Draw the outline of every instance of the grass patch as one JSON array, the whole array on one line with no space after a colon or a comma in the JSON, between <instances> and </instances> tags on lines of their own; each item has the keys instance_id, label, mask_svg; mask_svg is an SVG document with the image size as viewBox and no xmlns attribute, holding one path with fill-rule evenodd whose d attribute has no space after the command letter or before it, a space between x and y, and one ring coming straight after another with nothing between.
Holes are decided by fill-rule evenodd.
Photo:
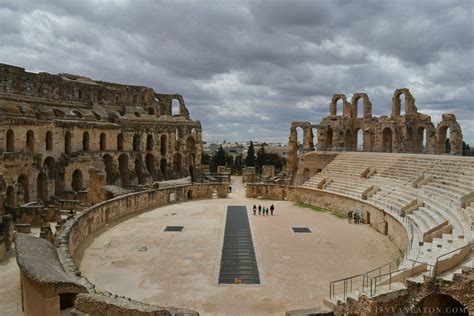
<instances>
[{"instance_id":1,"label":"grass patch","mask_svg":"<svg viewBox=\"0 0 474 316\"><path fill-rule=\"evenodd\" d=\"M297 202L296 201L295 206L302 208L306 208L310 209L314 211L321 212L329 212L333 215L337 217L342 219L346 219L347 217L347 215L333 211L329 209L320 207L305 203L301 202Z\"/></svg>"}]
</instances>

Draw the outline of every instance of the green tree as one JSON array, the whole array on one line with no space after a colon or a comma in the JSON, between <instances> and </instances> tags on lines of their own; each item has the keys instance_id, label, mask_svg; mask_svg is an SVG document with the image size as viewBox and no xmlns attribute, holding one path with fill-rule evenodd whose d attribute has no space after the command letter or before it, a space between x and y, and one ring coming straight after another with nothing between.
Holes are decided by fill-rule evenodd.
<instances>
[{"instance_id":1,"label":"green tree","mask_svg":"<svg viewBox=\"0 0 474 316\"><path fill-rule=\"evenodd\" d=\"M212 172L216 172L218 166L225 166L226 164L226 153L223 148L222 145L220 145L217 151L214 155L211 160L211 167L210 167Z\"/></svg>"},{"instance_id":2,"label":"green tree","mask_svg":"<svg viewBox=\"0 0 474 316\"><path fill-rule=\"evenodd\" d=\"M266 162L266 156L265 147L263 143L262 145L258 151L255 163L256 165L257 173L260 173L262 169L262 167Z\"/></svg>"},{"instance_id":3,"label":"green tree","mask_svg":"<svg viewBox=\"0 0 474 316\"><path fill-rule=\"evenodd\" d=\"M205 153L202 156L201 160L201 164L204 165L210 165L211 161L211 156L209 154Z\"/></svg>"},{"instance_id":4,"label":"green tree","mask_svg":"<svg viewBox=\"0 0 474 316\"><path fill-rule=\"evenodd\" d=\"M247 155L245 159L245 166L247 167L251 167L255 166L255 152L253 142L251 141L249 146L248 148Z\"/></svg>"}]
</instances>

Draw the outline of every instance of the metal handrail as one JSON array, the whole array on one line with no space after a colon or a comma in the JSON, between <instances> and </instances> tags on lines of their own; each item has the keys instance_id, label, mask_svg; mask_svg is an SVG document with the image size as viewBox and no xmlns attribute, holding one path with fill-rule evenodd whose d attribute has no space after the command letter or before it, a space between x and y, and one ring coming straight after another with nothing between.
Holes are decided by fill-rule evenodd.
<instances>
[{"instance_id":1,"label":"metal handrail","mask_svg":"<svg viewBox=\"0 0 474 316\"><path fill-rule=\"evenodd\" d=\"M464 249L465 248L472 247L474 244L473 242L470 242L465 245L457 248L448 252L438 256L437 258L436 256L436 261L433 267L432 274L433 277L436 277L437 267L438 267L439 259L447 255Z\"/></svg>"},{"instance_id":2,"label":"metal handrail","mask_svg":"<svg viewBox=\"0 0 474 316\"><path fill-rule=\"evenodd\" d=\"M383 277L388 275L389 277L389 289L391 289L392 281L392 275L399 272L408 270L406 269L408 268L403 268L395 271L391 271L387 273L377 276L376 276L371 279L371 283L370 296L372 296L376 295L377 287L377 278L379 278L379 282L381 282ZM404 276L404 282L405 280L405 274ZM373 289L372 287L373 285Z\"/></svg>"}]
</instances>

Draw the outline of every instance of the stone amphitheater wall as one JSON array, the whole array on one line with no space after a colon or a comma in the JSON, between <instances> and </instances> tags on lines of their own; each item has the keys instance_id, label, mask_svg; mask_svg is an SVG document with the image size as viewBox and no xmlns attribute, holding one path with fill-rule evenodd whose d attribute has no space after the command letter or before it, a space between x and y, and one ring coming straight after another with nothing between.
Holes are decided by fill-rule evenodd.
<instances>
[{"instance_id":1,"label":"stone amphitheater wall","mask_svg":"<svg viewBox=\"0 0 474 316\"><path fill-rule=\"evenodd\" d=\"M387 235L394 244L398 247L400 251L405 251L410 240L404 227L399 221L389 214L378 208L366 202L348 197L328 192L312 189L296 187L288 187L280 185L270 184L247 184L247 197L252 198L260 197L274 199L286 199L292 201L300 202L319 207L326 208L340 215L346 215L348 211L353 211L356 209L362 209L362 222L367 223L370 216L370 226L381 234Z\"/></svg>"},{"instance_id":2,"label":"stone amphitheater wall","mask_svg":"<svg viewBox=\"0 0 474 316\"><path fill-rule=\"evenodd\" d=\"M22 286L23 306L28 306L25 310L26 315L35 315L34 311L40 308L46 308L53 300L57 307L62 306L58 303L63 295L70 294L73 302L76 295L84 290L68 293L51 290L69 285L87 289L89 296L82 297L77 312L87 313L98 311L113 310L120 314L149 315L197 315L194 311L171 308L163 308L142 303L108 293L97 293L94 285L83 276L74 261L73 256L81 243L91 234L103 226L119 219L171 203L182 202L197 199L211 198L215 196L223 198L227 196L228 184L187 184L176 186L149 190L124 195L100 203L88 208L63 224L55 242L55 254L42 259L41 264L48 266L59 266L65 271L58 271L57 278L55 273L50 273L48 282L41 282L45 279L41 274L41 269L36 269L35 258L29 255L27 242L45 241L34 237L30 240L22 238L22 243L27 243L17 251L17 260L28 263L20 265L23 285L34 284L35 286ZM59 315L60 310L56 307L51 315ZM34 267L29 271L22 271L28 267ZM94 306L86 304L88 300Z\"/></svg>"}]
</instances>

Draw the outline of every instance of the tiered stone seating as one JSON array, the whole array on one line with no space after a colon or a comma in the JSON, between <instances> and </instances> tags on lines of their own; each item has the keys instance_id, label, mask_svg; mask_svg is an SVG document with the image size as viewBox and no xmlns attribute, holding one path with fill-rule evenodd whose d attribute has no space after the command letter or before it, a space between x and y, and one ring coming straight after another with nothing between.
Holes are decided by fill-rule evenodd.
<instances>
[{"instance_id":1,"label":"tiered stone seating","mask_svg":"<svg viewBox=\"0 0 474 316\"><path fill-rule=\"evenodd\" d=\"M467 157L459 157L407 154L353 153L341 153L317 175L302 186L318 189L317 184L325 177L332 180L323 190L356 198L362 199L361 193L370 186L377 186L380 190L368 198L368 202L396 216L409 205L415 205L415 209L411 209L406 213L407 229L409 233L409 225L413 225L414 243L408 258L414 260L432 265L440 255L451 253L445 258L458 255L458 251L450 252L468 244L473 236L472 231L474 224L474 206L468 205L464 211L461 210L461 198L474 191L474 159ZM368 168L373 171L367 179L362 179L361 174ZM413 181L422 176L427 179L420 184L412 186ZM423 241L425 236L433 233L437 233L429 236L429 242ZM408 262L403 265L409 266Z\"/></svg>"}]
</instances>

